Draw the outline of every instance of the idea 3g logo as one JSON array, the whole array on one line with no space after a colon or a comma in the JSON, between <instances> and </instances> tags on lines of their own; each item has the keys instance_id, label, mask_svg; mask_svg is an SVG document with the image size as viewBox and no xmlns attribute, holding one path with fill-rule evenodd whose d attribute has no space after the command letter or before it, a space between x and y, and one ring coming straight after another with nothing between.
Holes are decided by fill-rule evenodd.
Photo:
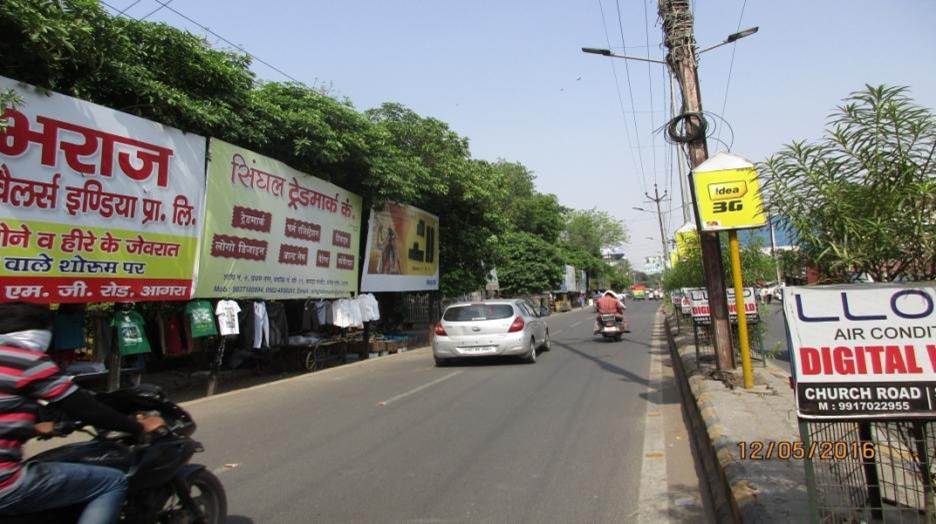
<instances>
[{"instance_id":1,"label":"idea 3g logo","mask_svg":"<svg viewBox=\"0 0 936 524\"><path fill-rule=\"evenodd\" d=\"M742 198L748 193L747 183L742 180L709 184L708 189L709 197L712 202L714 213L722 213L730 211L739 211L743 209L743 205Z\"/></svg>"}]
</instances>

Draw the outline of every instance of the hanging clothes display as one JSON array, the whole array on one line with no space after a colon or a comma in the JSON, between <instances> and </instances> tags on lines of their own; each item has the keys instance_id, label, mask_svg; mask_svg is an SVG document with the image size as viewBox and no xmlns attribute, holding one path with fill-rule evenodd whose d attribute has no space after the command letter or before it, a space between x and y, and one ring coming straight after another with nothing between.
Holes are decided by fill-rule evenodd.
<instances>
[{"instance_id":1,"label":"hanging clothes display","mask_svg":"<svg viewBox=\"0 0 936 524\"><path fill-rule=\"evenodd\" d=\"M288 322L286 314L285 305L281 302L275 302L271 301L265 303L269 327L268 335L268 339L270 347L282 347L288 345Z\"/></svg>"},{"instance_id":2,"label":"hanging clothes display","mask_svg":"<svg viewBox=\"0 0 936 524\"><path fill-rule=\"evenodd\" d=\"M78 349L86 347L85 332L85 310L83 306L77 307L70 305L61 305L53 320L53 347L55 351L62 351Z\"/></svg>"},{"instance_id":3,"label":"hanging clothes display","mask_svg":"<svg viewBox=\"0 0 936 524\"><path fill-rule=\"evenodd\" d=\"M337 327L344 328L351 327L353 324L353 320L349 305L348 304L349 301L345 299L338 299L332 303L333 313L333 319L332 324Z\"/></svg>"},{"instance_id":4,"label":"hanging clothes display","mask_svg":"<svg viewBox=\"0 0 936 524\"><path fill-rule=\"evenodd\" d=\"M123 310L117 312L111 322L112 326L116 327L117 332L118 346L121 355L133 355L149 353L151 349L145 334L145 322L142 316L135 311L129 310Z\"/></svg>"},{"instance_id":5,"label":"hanging clothes display","mask_svg":"<svg viewBox=\"0 0 936 524\"><path fill-rule=\"evenodd\" d=\"M177 356L187 354L190 349L184 344L183 337L183 330L182 323L178 314L169 314L162 317L162 324L163 347L164 353L168 356Z\"/></svg>"},{"instance_id":6,"label":"hanging clothes display","mask_svg":"<svg viewBox=\"0 0 936 524\"><path fill-rule=\"evenodd\" d=\"M358 302L362 312L364 322L372 322L380 319L379 305L374 295L369 293L360 295L356 299Z\"/></svg>"},{"instance_id":7,"label":"hanging clothes display","mask_svg":"<svg viewBox=\"0 0 936 524\"><path fill-rule=\"evenodd\" d=\"M253 349L259 349L263 348L268 349L270 346L270 322L265 303L261 301L253 302L254 321Z\"/></svg>"},{"instance_id":8,"label":"hanging clothes display","mask_svg":"<svg viewBox=\"0 0 936 524\"><path fill-rule=\"evenodd\" d=\"M230 300L221 300L216 304L215 313L218 319L218 324L221 336L236 335L240 333L239 329L238 314L241 310L236 301Z\"/></svg>"},{"instance_id":9,"label":"hanging clothes display","mask_svg":"<svg viewBox=\"0 0 936 524\"><path fill-rule=\"evenodd\" d=\"M249 301L238 301L239 310L238 314L239 330L238 347L249 352L253 350L255 328L254 311L253 303Z\"/></svg>"},{"instance_id":10,"label":"hanging clothes display","mask_svg":"<svg viewBox=\"0 0 936 524\"><path fill-rule=\"evenodd\" d=\"M190 331L192 338L198 338L208 336L213 336L218 334L210 303L205 300L195 300L186 305L185 313L190 325Z\"/></svg>"}]
</instances>

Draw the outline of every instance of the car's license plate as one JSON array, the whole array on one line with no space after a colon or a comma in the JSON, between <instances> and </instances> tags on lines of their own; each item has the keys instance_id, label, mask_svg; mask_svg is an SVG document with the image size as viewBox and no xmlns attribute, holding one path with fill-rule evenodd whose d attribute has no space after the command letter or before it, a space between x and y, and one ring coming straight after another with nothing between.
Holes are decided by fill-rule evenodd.
<instances>
[{"instance_id":1,"label":"car's license plate","mask_svg":"<svg viewBox=\"0 0 936 524\"><path fill-rule=\"evenodd\" d=\"M463 353L479 354L488 353L492 353L497 351L497 346L481 346L479 347L467 347L461 349Z\"/></svg>"}]
</instances>

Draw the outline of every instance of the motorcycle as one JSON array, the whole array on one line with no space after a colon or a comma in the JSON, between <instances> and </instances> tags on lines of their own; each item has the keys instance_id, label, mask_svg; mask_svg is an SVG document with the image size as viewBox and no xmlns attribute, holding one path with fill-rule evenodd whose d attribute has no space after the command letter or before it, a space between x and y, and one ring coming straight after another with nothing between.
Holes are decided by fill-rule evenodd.
<instances>
[{"instance_id":1,"label":"motorcycle","mask_svg":"<svg viewBox=\"0 0 936 524\"><path fill-rule=\"evenodd\" d=\"M189 523L220 524L226 520L227 504L224 488L217 477L202 465L189 462L194 453L204 451L202 445L191 438L197 426L188 412L169 400L160 388L150 385L142 385L97 395L96 399L125 414L158 415L164 419L167 426L144 436L141 442L135 436L96 429L92 432L83 428L83 423L57 414L54 435L63 436L80 430L95 437L90 441L64 445L34 456L31 461L77 463L111 467L125 472L129 485L121 516L121 522L153 524L160 523ZM21 524L41 522L48 524L73 523L78 520L82 506L73 506L35 513L19 515L2 521L9 524Z\"/></svg>"},{"instance_id":2,"label":"motorcycle","mask_svg":"<svg viewBox=\"0 0 936 524\"><path fill-rule=\"evenodd\" d=\"M615 315L611 314L601 314L599 317L599 333L606 338L612 338L616 341L620 341L624 333L629 331L627 323L623 318L619 318Z\"/></svg>"}]
</instances>

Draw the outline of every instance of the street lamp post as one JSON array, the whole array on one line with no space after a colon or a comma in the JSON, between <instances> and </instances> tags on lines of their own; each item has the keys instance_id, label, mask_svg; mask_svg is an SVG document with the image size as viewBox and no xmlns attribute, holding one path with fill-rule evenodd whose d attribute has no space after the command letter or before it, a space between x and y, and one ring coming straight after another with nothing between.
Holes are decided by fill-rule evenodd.
<instances>
[{"instance_id":1,"label":"street lamp post","mask_svg":"<svg viewBox=\"0 0 936 524\"><path fill-rule=\"evenodd\" d=\"M615 53L609 49L599 48L584 47L580 49L585 53L602 55L603 56L658 64L670 66L665 60L646 57L640 57ZM757 33L760 27L752 27L735 33L728 35L724 41L715 44L698 51L697 55L699 55ZM685 176L681 159L677 157L677 163L680 174L680 194L684 221L688 221L690 216L689 209L689 204L692 198L687 198L687 190L685 182ZM675 115L676 109L674 82L675 73L668 67L669 71L673 112Z\"/></svg>"},{"instance_id":2,"label":"street lamp post","mask_svg":"<svg viewBox=\"0 0 936 524\"><path fill-rule=\"evenodd\" d=\"M687 131L692 137L687 146L688 154L692 167L698 166L708 157L706 137L698 132L702 117L702 107L697 74L697 57L701 54L756 33L758 28L751 28L729 35L723 42L697 51L695 44L692 15L686 2L660 0L659 14L663 21L664 42L669 52L666 60L642 59L614 53L606 49L583 48L583 52L612 57L667 64L671 74L678 78L682 94L682 108L679 114L687 116ZM704 233L699 214L696 209L695 216L703 257L703 271L709 296L713 339L718 369L726 369L734 366L729 318L719 238L717 234ZM682 31L678 36L670 33L676 24ZM683 202L687 199L684 193Z\"/></svg>"}]
</instances>

